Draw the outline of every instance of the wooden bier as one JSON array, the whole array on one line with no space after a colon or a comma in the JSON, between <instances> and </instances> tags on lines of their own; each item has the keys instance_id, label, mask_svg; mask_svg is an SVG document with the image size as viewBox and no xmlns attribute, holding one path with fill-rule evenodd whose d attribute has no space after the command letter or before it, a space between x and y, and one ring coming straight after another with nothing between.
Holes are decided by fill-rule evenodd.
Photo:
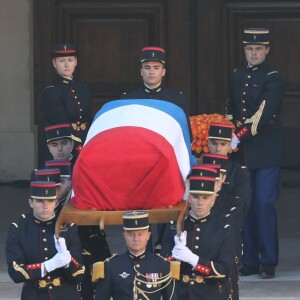
<instances>
[{"instance_id":1,"label":"wooden bier","mask_svg":"<svg viewBox=\"0 0 300 300\"><path fill-rule=\"evenodd\" d=\"M63 225L67 223L74 223L77 225L99 225L101 230L103 230L105 225L119 225L123 223L122 215L127 211L101 211L94 209L76 209L70 201L63 208L57 220L55 228L55 233L57 237L60 235L60 230ZM186 201L181 201L178 205L162 209L156 209L146 210L149 215L149 224L162 223L167 223L173 220L177 220L179 215L181 211L185 209L186 205Z\"/></svg>"}]
</instances>

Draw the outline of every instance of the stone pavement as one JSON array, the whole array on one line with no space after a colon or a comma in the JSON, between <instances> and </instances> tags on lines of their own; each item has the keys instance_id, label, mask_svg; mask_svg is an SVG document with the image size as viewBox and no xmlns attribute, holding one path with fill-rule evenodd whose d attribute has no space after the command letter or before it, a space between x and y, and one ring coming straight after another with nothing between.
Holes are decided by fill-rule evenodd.
<instances>
[{"instance_id":1,"label":"stone pavement","mask_svg":"<svg viewBox=\"0 0 300 300\"><path fill-rule=\"evenodd\" d=\"M278 202L278 218L280 245L280 252L279 265L274 279L262 280L256 275L240 278L240 299L243 300L280 300L292 300L300 299L300 218L298 217L300 212L300 202L299 198L300 188L300 170L284 170L283 175L283 187L280 198ZM4 249L5 245L7 226L12 222L17 220L20 214L26 211L28 206L28 190L27 185L17 183L10 185L0 184L0 191L2 207L0 211L0 300L13 300L20 299L20 294L22 285L13 283L7 274ZM121 233L123 229L119 226L107 226L106 231L112 252L120 252L124 250L124 247Z\"/></svg>"}]
</instances>

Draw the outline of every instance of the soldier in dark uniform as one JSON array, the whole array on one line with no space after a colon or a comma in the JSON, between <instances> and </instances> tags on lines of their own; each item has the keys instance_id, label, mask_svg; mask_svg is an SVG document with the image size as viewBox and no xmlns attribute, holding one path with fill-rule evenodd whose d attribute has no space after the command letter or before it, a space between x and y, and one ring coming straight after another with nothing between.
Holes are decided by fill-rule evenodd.
<instances>
[{"instance_id":1,"label":"soldier in dark uniform","mask_svg":"<svg viewBox=\"0 0 300 300\"><path fill-rule=\"evenodd\" d=\"M187 101L184 98L181 92L170 89L163 85L162 81L166 73L165 65L166 59L165 50L159 47L146 47L142 49L141 57L140 62L141 60L141 76L143 80L143 85L132 91L125 93L121 96L121 99L156 99L171 102L177 105L183 109L187 116L189 115L189 110Z\"/></svg>"},{"instance_id":2,"label":"soldier in dark uniform","mask_svg":"<svg viewBox=\"0 0 300 300\"><path fill-rule=\"evenodd\" d=\"M170 264L167 260L146 251L146 245L151 233L149 232L148 213L139 211L140 212L128 212L123 215L124 231L124 236L128 250L124 253L119 255L115 255L103 263L101 262L94 265L93 274L94 280L99 279L96 289L96 300L110 300L111 298L115 300L128 300L137 299L160 300L162 295L165 300L174 299L172 293L174 281L171 276L170 271Z\"/></svg>"},{"instance_id":3,"label":"soldier in dark uniform","mask_svg":"<svg viewBox=\"0 0 300 300\"><path fill-rule=\"evenodd\" d=\"M17 283L24 282L21 298L23 300L43 300L80 299L80 295L77 286L80 282L84 272L84 268L81 264L81 249L76 226L70 225L66 226L60 238L54 237L56 217L54 211L57 201L57 186L55 182L33 181L31 183L29 203L32 209L29 213L21 217L18 223L13 223L10 225L5 249L8 268L8 272L13 281Z\"/></svg>"},{"instance_id":4,"label":"soldier in dark uniform","mask_svg":"<svg viewBox=\"0 0 300 300\"><path fill-rule=\"evenodd\" d=\"M106 240L106 235L104 231L100 230L99 226L78 226L78 233L82 247L82 253L83 261L86 271L83 278L81 288L81 295L83 300L94 299L95 293L95 286L91 280L91 273L92 265L96 262L100 260L104 260L112 255L111 254L108 244ZM65 204L69 199L70 195L69 192L72 186L72 181L71 177L70 164L68 161L60 160L53 160L49 161L46 161L45 164L47 168L56 168L60 169L61 181L60 194L59 201L55 210L58 215Z\"/></svg>"},{"instance_id":5,"label":"soldier in dark uniform","mask_svg":"<svg viewBox=\"0 0 300 300\"><path fill-rule=\"evenodd\" d=\"M163 78L166 73L165 63L166 65L166 54L164 49L160 47L154 46L149 46L142 49L140 60L141 64L140 72L143 80L143 84L139 87L129 92L125 92L121 97L121 99L145 99L162 100L167 101L173 103L182 108L185 113L187 117L187 122L189 126L190 136L192 137L190 126L190 123L188 118L189 114L189 107L188 103L181 92L170 89L163 84ZM165 226L164 224L158 224L158 236L162 236ZM160 242L156 240L155 247L155 252L159 253L161 246ZM150 238L147 248L150 251L152 251L152 238Z\"/></svg>"},{"instance_id":6,"label":"soldier in dark uniform","mask_svg":"<svg viewBox=\"0 0 300 300\"><path fill-rule=\"evenodd\" d=\"M73 136L71 132L70 124L56 124L58 125L47 126L45 129L46 139L48 148L51 154L55 160L69 160L71 165L72 170L76 159L76 157L71 153L74 147L74 143Z\"/></svg>"},{"instance_id":7,"label":"soldier in dark uniform","mask_svg":"<svg viewBox=\"0 0 300 300\"><path fill-rule=\"evenodd\" d=\"M246 217L243 230L243 266L240 271L241 275L248 275L255 274L260 272L261 278L270 278L275 276L275 268L278 263L278 238L276 212L275 204L279 195L280 185L280 167L283 156L283 130L280 120L280 115L284 91L283 78L266 61L266 57L269 52L269 29L245 29L243 40L245 55L248 65L245 67L236 69L230 77L230 90L227 105L227 118L234 121L237 127L232 143L233 150L237 146L240 150L232 154L233 159L248 167L250 173L252 192L252 197L249 211Z\"/></svg>"},{"instance_id":8,"label":"soldier in dark uniform","mask_svg":"<svg viewBox=\"0 0 300 300\"><path fill-rule=\"evenodd\" d=\"M92 116L91 100L89 88L85 82L75 78L73 74L77 65L77 51L73 44L56 44L52 50L52 62L57 74L53 81L51 83L43 92L41 98L41 110L46 120L47 125L51 125L67 123L71 126L73 135L75 138L75 145L73 153L75 155L85 140ZM42 162L50 158L48 157L43 157Z\"/></svg>"},{"instance_id":9,"label":"soldier in dark uniform","mask_svg":"<svg viewBox=\"0 0 300 300\"><path fill-rule=\"evenodd\" d=\"M251 199L251 192L249 171L246 166L241 166L238 162L232 161L228 159L228 154L231 148L231 144L233 133L233 126L221 123L210 123L208 146L210 150L210 163L213 160L221 165L226 171L226 177L222 186L222 192L232 197L232 201L236 204L229 206L230 210L233 206L237 206L239 210L239 219L237 224L241 230Z\"/></svg>"},{"instance_id":10,"label":"soldier in dark uniform","mask_svg":"<svg viewBox=\"0 0 300 300\"><path fill-rule=\"evenodd\" d=\"M51 170L53 169L51 168L58 168L56 169L60 171L60 186L59 197L57 205L55 209L55 213L58 215L65 204L65 203L69 201L70 195L70 191L72 187L71 170L70 166L70 162L67 160L50 160L52 161L47 161L45 162L45 166Z\"/></svg>"},{"instance_id":11,"label":"soldier in dark uniform","mask_svg":"<svg viewBox=\"0 0 300 300\"><path fill-rule=\"evenodd\" d=\"M233 270L234 252L234 234L230 225L225 224L209 212L215 203L215 177L190 176L190 192L188 201L191 207L188 215L182 224L175 225L172 221L167 227L162 245L161 254L171 260L176 259L181 260L180 275L180 280L176 285L175 292L178 299L198 299L207 300L230 299L231 291L230 278Z\"/></svg>"}]
</instances>

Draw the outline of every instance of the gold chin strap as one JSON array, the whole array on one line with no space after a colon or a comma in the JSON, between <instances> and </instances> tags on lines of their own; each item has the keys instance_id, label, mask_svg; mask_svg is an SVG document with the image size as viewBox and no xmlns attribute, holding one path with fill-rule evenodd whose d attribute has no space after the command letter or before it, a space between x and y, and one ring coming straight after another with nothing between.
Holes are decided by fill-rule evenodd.
<instances>
[{"instance_id":1,"label":"gold chin strap","mask_svg":"<svg viewBox=\"0 0 300 300\"><path fill-rule=\"evenodd\" d=\"M81 139L77 137L72 134L71 135L72 140L76 141L80 143L82 143L82 140Z\"/></svg>"}]
</instances>

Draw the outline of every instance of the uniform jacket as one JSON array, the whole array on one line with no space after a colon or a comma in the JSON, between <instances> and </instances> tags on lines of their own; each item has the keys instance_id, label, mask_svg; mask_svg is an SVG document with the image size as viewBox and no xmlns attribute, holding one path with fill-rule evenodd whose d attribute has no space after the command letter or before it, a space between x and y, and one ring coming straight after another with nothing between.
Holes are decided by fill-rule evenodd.
<instances>
[{"instance_id":1,"label":"uniform jacket","mask_svg":"<svg viewBox=\"0 0 300 300\"><path fill-rule=\"evenodd\" d=\"M121 99L154 99L167 101L175 104L178 106L183 109L187 116L189 115L189 110L187 101L184 98L181 92L178 92L161 85L158 87L154 89L150 89L144 85L143 85L132 91L125 93L121 96Z\"/></svg>"},{"instance_id":2,"label":"uniform jacket","mask_svg":"<svg viewBox=\"0 0 300 300\"><path fill-rule=\"evenodd\" d=\"M41 277L41 265L45 260L50 259L57 253L54 242L55 223L56 218L44 222L39 220L34 217L32 211L26 215L22 215L18 223L12 223L9 228L6 246L6 256L8 268L8 272L13 281L17 283L24 282L21 299L27 300L66 299L80 299L77 289L77 285L82 279L84 272L81 262L81 249L76 226L67 226L62 235L66 240L67 249L70 251L72 258L67 268L60 268L46 274L44 278ZM39 280L53 281L56 278L61 278L62 282L61 286L57 286L50 283L44 288L39 288Z\"/></svg>"},{"instance_id":3,"label":"uniform jacket","mask_svg":"<svg viewBox=\"0 0 300 300\"><path fill-rule=\"evenodd\" d=\"M165 284L155 284L162 277L168 275L170 271L170 266L169 262L154 254L146 252L143 254L137 257L133 255L129 252L125 252L106 261L104 268L105 278L99 280L96 286L96 300L110 300L111 298L115 300L124 300L141 299L160 300L162 295L164 300L173 299L175 298L171 298L173 283L172 279L167 280L172 282L166 287L161 289ZM148 298L144 297L143 293L137 291L137 288L143 290ZM134 286L137 287L134 292ZM136 294L136 298L134 298L134 294Z\"/></svg>"},{"instance_id":4,"label":"uniform jacket","mask_svg":"<svg viewBox=\"0 0 300 300\"><path fill-rule=\"evenodd\" d=\"M102 261L111 256L111 253L106 239L106 235L104 231L100 230L99 226L78 226L78 236L79 236L82 248L82 261L85 267L85 272L81 287L81 294L82 300L88 299L94 299L95 287L91 280L91 272L93 264L98 261ZM62 209L65 204L67 196L60 200L55 210L55 211L58 216Z\"/></svg>"},{"instance_id":5,"label":"uniform jacket","mask_svg":"<svg viewBox=\"0 0 300 300\"><path fill-rule=\"evenodd\" d=\"M274 71L271 66L265 62L261 63L263 64L253 67L236 69L233 73L230 78L229 97L227 103L227 118L234 121L238 127L235 133L237 137L241 142L238 146L240 150L233 154L233 158L240 162L240 164L245 165L250 169L273 167L281 165L283 150L283 129L280 120L280 115L284 91L283 80L278 71Z\"/></svg>"},{"instance_id":6,"label":"uniform jacket","mask_svg":"<svg viewBox=\"0 0 300 300\"><path fill-rule=\"evenodd\" d=\"M225 217L225 224L229 223L234 226L239 233L243 225L246 214L250 205L251 197L250 176L247 167L242 166L238 163L234 161L229 161L226 165L226 178L222 186L221 190L218 194L215 204L212 209L212 213L216 213L220 216Z\"/></svg>"},{"instance_id":7,"label":"uniform jacket","mask_svg":"<svg viewBox=\"0 0 300 300\"><path fill-rule=\"evenodd\" d=\"M229 281L233 268L235 248L234 235L230 225L225 225L212 215L197 220L190 215L184 220L184 228L187 232L187 247L194 253L200 257L197 265L193 270L191 265L181 261L180 275L181 273L181 281L176 284L176 297L179 299L195 299L209 300L228 299L230 286ZM177 226L172 221L166 229L162 245L161 255L167 257L171 255L174 244L174 238ZM198 278L203 278L203 282L199 283L193 279ZM190 278L189 282L184 282L184 276Z\"/></svg>"},{"instance_id":8,"label":"uniform jacket","mask_svg":"<svg viewBox=\"0 0 300 300\"><path fill-rule=\"evenodd\" d=\"M84 81L74 78L70 80L57 75L49 86L43 91L41 99L41 110L48 124L47 125L69 123L90 123L92 111L90 93L88 87ZM88 127L84 130L73 130L73 134L84 142Z\"/></svg>"}]
</instances>

